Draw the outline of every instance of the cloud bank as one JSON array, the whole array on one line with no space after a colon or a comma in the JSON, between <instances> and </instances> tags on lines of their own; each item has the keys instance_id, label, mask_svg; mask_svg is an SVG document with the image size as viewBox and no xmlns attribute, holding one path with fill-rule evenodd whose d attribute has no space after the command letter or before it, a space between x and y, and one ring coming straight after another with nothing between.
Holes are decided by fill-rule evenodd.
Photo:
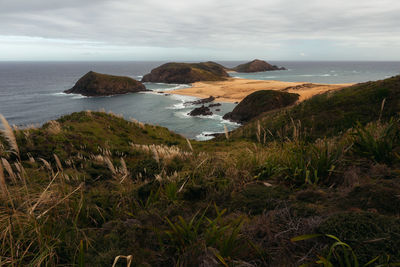
<instances>
[{"instance_id":1,"label":"cloud bank","mask_svg":"<svg viewBox=\"0 0 400 267\"><path fill-rule=\"evenodd\" d=\"M0 5L0 52L0 60L25 59L64 59L135 60L176 58L185 60L196 59L243 59L257 57L288 60L292 59L311 60L358 60L400 60L400 2L395 0L335 0L331 1L309 0L300 1L288 0L246 1L204 0L200 1L182 0L84 0L57 1L51 0L1 0Z\"/></svg>"}]
</instances>

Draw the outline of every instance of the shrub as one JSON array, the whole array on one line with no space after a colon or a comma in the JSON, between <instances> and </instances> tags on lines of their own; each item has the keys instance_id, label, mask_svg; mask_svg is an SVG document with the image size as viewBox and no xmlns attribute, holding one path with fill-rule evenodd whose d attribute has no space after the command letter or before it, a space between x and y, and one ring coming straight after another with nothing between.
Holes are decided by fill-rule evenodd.
<instances>
[{"instance_id":1,"label":"shrub","mask_svg":"<svg viewBox=\"0 0 400 267\"><path fill-rule=\"evenodd\" d=\"M386 123L382 123L379 121L371 123L365 126L358 124L353 134L354 138L353 152L360 155L371 159L379 163L383 162L387 163L391 163L394 159L393 150L395 146L399 144L399 138L400 134L398 122L393 120L389 121L391 122Z\"/></svg>"},{"instance_id":2,"label":"shrub","mask_svg":"<svg viewBox=\"0 0 400 267\"><path fill-rule=\"evenodd\" d=\"M320 140L312 144L306 144L302 142L290 144L288 149L284 153L281 160L281 172L283 173L285 180L292 184L298 185L307 184L311 184L328 183L330 177L342 160L342 157L346 150L345 145L326 140Z\"/></svg>"}]
</instances>

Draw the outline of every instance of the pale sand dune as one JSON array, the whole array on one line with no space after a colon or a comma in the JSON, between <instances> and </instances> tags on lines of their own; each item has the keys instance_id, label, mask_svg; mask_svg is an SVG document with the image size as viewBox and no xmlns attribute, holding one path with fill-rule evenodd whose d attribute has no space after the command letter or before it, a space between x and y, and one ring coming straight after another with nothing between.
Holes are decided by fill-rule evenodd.
<instances>
[{"instance_id":1,"label":"pale sand dune","mask_svg":"<svg viewBox=\"0 0 400 267\"><path fill-rule=\"evenodd\" d=\"M298 93L300 96L299 101L302 101L315 95L329 91L335 90L352 85L353 84L314 84L303 82L288 82L269 80L253 80L232 78L226 81L210 82L197 82L193 84L191 88L180 89L167 92L173 94L195 96L195 97L204 98L211 96L216 97L218 102L239 102L248 95L256 91L263 90L279 90L294 93Z\"/></svg>"}]
</instances>

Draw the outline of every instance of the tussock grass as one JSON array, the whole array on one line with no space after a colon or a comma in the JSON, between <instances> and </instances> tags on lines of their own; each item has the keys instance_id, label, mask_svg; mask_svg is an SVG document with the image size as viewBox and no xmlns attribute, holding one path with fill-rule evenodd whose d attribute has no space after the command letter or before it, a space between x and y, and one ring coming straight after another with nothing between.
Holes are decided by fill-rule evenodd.
<instances>
[{"instance_id":1,"label":"tussock grass","mask_svg":"<svg viewBox=\"0 0 400 267\"><path fill-rule=\"evenodd\" d=\"M19 157L19 149L14 133L13 129L10 126L4 116L0 114L0 120L2 124L4 129L2 131L3 135L6 139L8 142L9 146L15 154Z\"/></svg>"},{"instance_id":2,"label":"tussock grass","mask_svg":"<svg viewBox=\"0 0 400 267\"><path fill-rule=\"evenodd\" d=\"M55 135L60 133L61 131L61 127L59 123L56 121L52 120L48 122L47 131L51 134Z\"/></svg>"}]
</instances>

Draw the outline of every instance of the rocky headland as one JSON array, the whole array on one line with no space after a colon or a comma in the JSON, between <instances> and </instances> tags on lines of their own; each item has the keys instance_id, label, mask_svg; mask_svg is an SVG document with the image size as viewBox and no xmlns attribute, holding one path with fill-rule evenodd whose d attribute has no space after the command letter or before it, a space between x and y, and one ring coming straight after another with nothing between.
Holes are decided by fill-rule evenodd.
<instances>
[{"instance_id":1,"label":"rocky headland","mask_svg":"<svg viewBox=\"0 0 400 267\"><path fill-rule=\"evenodd\" d=\"M244 98L232 111L224 115L223 118L232 121L240 123L245 123L265 112L275 109L282 108L294 104L299 98L298 94L284 92L271 90L261 90L253 93Z\"/></svg>"},{"instance_id":2,"label":"rocky headland","mask_svg":"<svg viewBox=\"0 0 400 267\"><path fill-rule=\"evenodd\" d=\"M98 73L90 71L78 80L75 85L71 89L64 91L64 93L71 94L80 94L86 96L105 96L138 92L141 91L148 91L144 85L140 82L128 77L111 75Z\"/></svg>"}]
</instances>

